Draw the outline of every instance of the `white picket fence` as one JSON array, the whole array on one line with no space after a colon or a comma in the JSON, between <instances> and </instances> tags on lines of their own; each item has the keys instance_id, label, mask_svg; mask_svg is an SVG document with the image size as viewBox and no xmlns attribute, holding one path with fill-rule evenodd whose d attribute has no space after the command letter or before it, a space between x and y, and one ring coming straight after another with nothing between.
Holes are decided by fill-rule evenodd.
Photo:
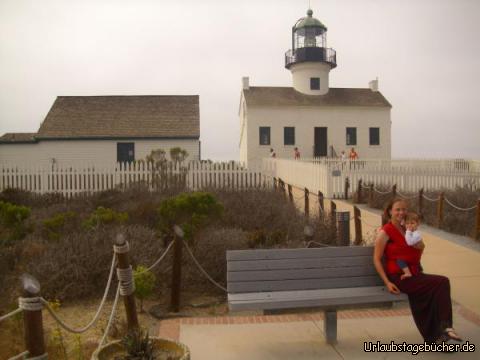
<instances>
[{"instance_id":1,"label":"white picket fence","mask_svg":"<svg viewBox=\"0 0 480 360\"><path fill-rule=\"evenodd\" d=\"M327 159L304 159L300 161L280 159L263 159L263 167L265 172L274 177L280 178L285 182L303 188L307 188L313 192L322 191L325 197L332 198L344 196L345 180L349 179L351 194L357 190L358 182L361 178L363 184L388 185L396 184L400 192L416 192L423 187L425 191L440 189L454 189L458 186L473 189L480 189L480 161L456 159L449 160L405 159L382 160L372 159L349 161L351 160Z\"/></svg>"},{"instance_id":2,"label":"white picket fence","mask_svg":"<svg viewBox=\"0 0 480 360\"><path fill-rule=\"evenodd\" d=\"M247 169L242 163L237 162L217 163L194 161L183 164L169 162L158 168L149 163L142 162L130 163L121 163L101 165L74 164L46 165L13 164L0 163L0 191L9 188L16 188L42 194L49 192L57 192L69 197L81 194L89 193L117 188L124 188L136 183L143 183L153 189L182 183L192 190L197 190L209 187L243 189L274 186L271 178L264 175L259 167Z\"/></svg>"}]
</instances>

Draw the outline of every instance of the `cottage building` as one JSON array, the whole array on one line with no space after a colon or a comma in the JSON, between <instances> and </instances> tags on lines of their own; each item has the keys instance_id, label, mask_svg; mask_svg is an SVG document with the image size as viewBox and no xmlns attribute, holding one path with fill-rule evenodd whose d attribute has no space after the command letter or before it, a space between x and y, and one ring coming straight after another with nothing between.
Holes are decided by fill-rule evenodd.
<instances>
[{"instance_id":1,"label":"cottage building","mask_svg":"<svg viewBox=\"0 0 480 360\"><path fill-rule=\"evenodd\" d=\"M189 153L187 160L200 160L199 96L61 96L56 99L37 133L8 133L0 137L0 161L14 162L18 164L27 162L36 164L49 163L65 164L73 162L111 164L117 162L129 162L146 158L153 149L165 149L168 159L170 148L181 147Z\"/></svg>"},{"instance_id":2,"label":"cottage building","mask_svg":"<svg viewBox=\"0 0 480 360\"><path fill-rule=\"evenodd\" d=\"M343 149L347 155L353 146L361 158L391 158L391 105L378 90L378 80L371 81L368 88L330 88L329 83L329 72L337 66L336 51L327 47L327 29L318 19L314 18L312 10L308 10L307 16L298 20L292 29L292 48L285 53L285 68L291 71L293 87L262 87L250 86L248 77L243 77L239 108L240 126L240 160L247 163L256 162L269 155L272 147L278 158L293 159L295 146L300 151L301 158L324 157L338 157Z\"/></svg>"}]
</instances>

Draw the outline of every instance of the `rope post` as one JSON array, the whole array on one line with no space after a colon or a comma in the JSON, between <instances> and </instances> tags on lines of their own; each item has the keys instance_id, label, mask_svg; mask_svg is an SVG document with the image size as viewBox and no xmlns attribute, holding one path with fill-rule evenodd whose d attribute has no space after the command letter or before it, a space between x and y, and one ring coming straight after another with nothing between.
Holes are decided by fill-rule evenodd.
<instances>
[{"instance_id":1,"label":"rope post","mask_svg":"<svg viewBox=\"0 0 480 360\"><path fill-rule=\"evenodd\" d=\"M395 183L392 187L392 197L393 199L396 198L397 194L397 186Z\"/></svg>"},{"instance_id":2,"label":"rope post","mask_svg":"<svg viewBox=\"0 0 480 360\"><path fill-rule=\"evenodd\" d=\"M305 215L308 219L309 215L309 190L306 188L305 187L304 194L304 199Z\"/></svg>"},{"instance_id":3,"label":"rope post","mask_svg":"<svg viewBox=\"0 0 480 360\"><path fill-rule=\"evenodd\" d=\"M337 212L336 214L337 226L337 245L340 246L349 246L350 244L350 212L346 211L341 211L343 212Z\"/></svg>"},{"instance_id":4,"label":"rope post","mask_svg":"<svg viewBox=\"0 0 480 360\"><path fill-rule=\"evenodd\" d=\"M480 240L480 199L478 199L477 202L476 220L476 225L475 238L476 240Z\"/></svg>"},{"instance_id":5,"label":"rope post","mask_svg":"<svg viewBox=\"0 0 480 360\"><path fill-rule=\"evenodd\" d=\"M277 189L277 178L275 177L273 177L273 185L275 192Z\"/></svg>"},{"instance_id":6,"label":"rope post","mask_svg":"<svg viewBox=\"0 0 480 360\"><path fill-rule=\"evenodd\" d=\"M116 254L118 263L117 266L117 273L120 271L128 271L131 267L129 260L129 245L125 238L123 234L118 234L115 239L114 250ZM123 294L121 289L121 294L123 297L124 304L127 320L127 327L129 331L131 330L138 329L139 325L137 316L135 300L134 291L129 294ZM121 288L124 281L120 280L120 284ZM134 282L133 281L133 273L130 281Z\"/></svg>"},{"instance_id":7,"label":"rope post","mask_svg":"<svg viewBox=\"0 0 480 360\"><path fill-rule=\"evenodd\" d=\"M318 198L320 214L324 212L324 196L322 192L320 191L318 191Z\"/></svg>"},{"instance_id":8,"label":"rope post","mask_svg":"<svg viewBox=\"0 0 480 360\"><path fill-rule=\"evenodd\" d=\"M368 203L369 207L373 207L374 190L374 184L372 184L374 183L370 184L369 191L369 198Z\"/></svg>"},{"instance_id":9,"label":"rope post","mask_svg":"<svg viewBox=\"0 0 480 360\"><path fill-rule=\"evenodd\" d=\"M439 198L439 202L437 208L437 222L438 228L441 228L443 224L443 217L444 199L444 192L441 192Z\"/></svg>"},{"instance_id":10,"label":"rope post","mask_svg":"<svg viewBox=\"0 0 480 360\"><path fill-rule=\"evenodd\" d=\"M347 177L345 178L344 193L344 199L347 200L348 198L348 193L350 185L349 180L349 178Z\"/></svg>"},{"instance_id":11,"label":"rope post","mask_svg":"<svg viewBox=\"0 0 480 360\"><path fill-rule=\"evenodd\" d=\"M356 206L353 207L354 211L354 215L355 231L355 236L354 245L361 245L362 241L362 229L361 218L360 220L361 214L360 209Z\"/></svg>"},{"instance_id":12,"label":"rope post","mask_svg":"<svg viewBox=\"0 0 480 360\"><path fill-rule=\"evenodd\" d=\"M30 305L34 305L32 310L23 309L24 331L24 337L26 348L29 353L29 357L39 357L45 354L45 350L43 326L42 311L43 306L40 300L40 284L34 277L25 274L22 277L23 296Z\"/></svg>"},{"instance_id":13,"label":"rope post","mask_svg":"<svg viewBox=\"0 0 480 360\"><path fill-rule=\"evenodd\" d=\"M424 219L423 210L424 199L423 198L424 190L422 187L419 191L418 198L418 210L421 221L422 220Z\"/></svg>"},{"instance_id":14,"label":"rope post","mask_svg":"<svg viewBox=\"0 0 480 360\"><path fill-rule=\"evenodd\" d=\"M293 203L294 202L292 190L292 187L289 183L288 185L288 196L291 203Z\"/></svg>"},{"instance_id":15,"label":"rope post","mask_svg":"<svg viewBox=\"0 0 480 360\"><path fill-rule=\"evenodd\" d=\"M358 182L357 192L358 196L358 200L357 198L358 203L362 203L363 202L363 198L362 194L363 196L362 187L362 180L361 178Z\"/></svg>"},{"instance_id":16,"label":"rope post","mask_svg":"<svg viewBox=\"0 0 480 360\"><path fill-rule=\"evenodd\" d=\"M283 180L281 179L279 179L280 187L283 194L286 195L285 184Z\"/></svg>"},{"instance_id":17,"label":"rope post","mask_svg":"<svg viewBox=\"0 0 480 360\"><path fill-rule=\"evenodd\" d=\"M170 310L174 312L180 312L181 282L182 263L183 241L183 231L176 225L174 233L174 253L172 274L171 293L171 297Z\"/></svg>"},{"instance_id":18,"label":"rope post","mask_svg":"<svg viewBox=\"0 0 480 360\"><path fill-rule=\"evenodd\" d=\"M331 222L336 229L336 203L333 201L330 202L331 206L331 210L330 214L331 218Z\"/></svg>"}]
</instances>

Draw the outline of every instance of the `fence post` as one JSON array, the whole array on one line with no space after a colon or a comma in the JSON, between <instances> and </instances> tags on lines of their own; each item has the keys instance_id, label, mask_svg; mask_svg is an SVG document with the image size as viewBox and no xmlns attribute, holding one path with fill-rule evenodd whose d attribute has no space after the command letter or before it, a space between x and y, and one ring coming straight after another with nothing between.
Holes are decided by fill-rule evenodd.
<instances>
[{"instance_id":1,"label":"fence post","mask_svg":"<svg viewBox=\"0 0 480 360\"><path fill-rule=\"evenodd\" d=\"M285 184L283 180L279 178L279 182L281 190L284 195L286 195L285 186Z\"/></svg>"},{"instance_id":2,"label":"fence post","mask_svg":"<svg viewBox=\"0 0 480 360\"><path fill-rule=\"evenodd\" d=\"M476 240L480 240L480 199L477 200L477 205L476 222L476 227L475 238Z\"/></svg>"},{"instance_id":3,"label":"fence post","mask_svg":"<svg viewBox=\"0 0 480 360\"><path fill-rule=\"evenodd\" d=\"M344 197L346 201L348 198L348 193L350 185L349 180L348 176L347 178L346 176L345 180L344 193Z\"/></svg>"},{"instance_id":4,"label":"fence post","mask_svg":"<svg viewBox=\"0 0 480 360\"><path fill-rule=\"evenodd\" d=\"M277 189L277 181L276 177L273 177L273 185L275 192Z\"/></svg>"},{"instance_id":5,"label":"fence post","mask_svg":"<svg viewBox=\"0 0 480 360\"><path fill-rule=\"evenodd\" d=\"M358 197L357 199L358 203L362 203L363 199L362 184L362 180L361 178L358 182L357 193L358 194L357 197Z\"/></svg>"},{"instance_id":6,"label":"fence post","mask_svg":"<svg viewBox=\"0 0 480 360\"><path fill-rule=\"evenodd\" d=\"M172 274L171 295L171 302L170 307L171 311L175 312L179 312L180 308L181 277L182 265L183 236L183 233L175 228L174 235L174 253Z\"/></svg>"},{"instance_id":7,"label":"fence post","mask_svg":"<svg viewBox=\"0 0 480 360\"><path fill-rule=\"evenodd\" d=\"M418 210L421 221L422 220L424 219L423 210L423 203L424 205L423 199L424 201L423 196L424 190L422 187L419 191L418 198Z\"/></svg>"},{"instance_id":8,"label":"fence post","mask_svg":"<svg viewBox=\"0 0 480 360\"><path fill-rule=\"evenodd\" d=\"M355 236L354 245L360 245L362 242L362 229L361 218L360 220L361 214L360 209L356 206L353 207L354 211L355 233Z\"/></svg>"},{"instance_id":9,"label":"fence post","mask_svg":"<svg viewBox=\"0 0 480 360\"><path fill-rule=\"evenodd\" d=\"M114 250L116 254L118 263L117 268L117 272L130 272L131 276L129 280L125 279L125 280L120 279L120 285L122 290L122 285L125 286L130 280L132 283L132 289L131 293L121 294L123 297L127 320L127 324L128 330L139 328L135 302L133 276L132 268L129 261L129 245L125 238L123 234L118 234L115 239Z\"/></svg>"},{"instance_id":10,"label":"fence post","mask_svg":"<svg viewBox=\"0 0 480 360\"><path fill-rule=\"evenodd\" d=\"M294 202L292 190L292 187L289 183L288 185L288 194L290 202L292 203Z\"/></svg>"},{"instance_id":11,"label":"fence post","mask_svg":"<svg viewBox=\"0 0 480 360\"><path fill-rule=\"evenodd\" d=\"M29 353L28 357L39 357L45 354L45 350L43 326L42 311L43 306L40 300L40 285L36 279L29 275L24 275L22 277L23 297L30 299L35 298L39 301L27 300L26 301L31 306L35 304L39 306L34 310L23 310L24 332L24 337L26 349Z\"/></svg>"},{"instance_id":12,"label":"fence post","mask_svg":"<svg viewBox=\"0 0 480 360\"><path fill-rule=\"evenodd\" d=\"M343 212L337 212L336 214L337 226L337 245L340 246L349 246L350 244L350 212L346 211L341 211Z\"/></svg>"},{"instance_id":13,"label":"fence post","mask_svg":"<svg viewBox=\"0 0 480 360\"><path fill-rule=\"evenodd\" d=\"M324 196L322 192L320 191L318 191L318 196L319 206L320 214L324 212Z\"/></svg>"},{"instance_id":14,"label":"fence post","mask_svg":"<svg viewBox=\"0 0 480 360\"><path fill-rule=\"evenodd\" d=\"M437 208L437 220L438 228L441 228L443 224L443 217L444 199L444 192L441 192L439 198L439 202Z\"/></svg>"},{"instance_id":15,"label":"fence post","mask_svg":"<svg viewBox=\"0 0 480 360\"><path fill-rule=\"evenodd\" d=\"M330 214L331 218L331 221L334 227L336 227L336 203L333 201L330 202L331 206L331 210Z\"/></svg>"},{"instance_id":16,"label":"fence post","mask_svg":"<svg viewBox=\"0 0 480 360\"><path fill-rule=\"evenodd\" d=\"M397 195L397 186L395 183L392 187L392 198L394 199Z\"/></svg>"},{"instance_id":17,"label":"fence post","mask_svg":"<svg viewBox=\"0 0 480 360\"><path fill-rule=\"evenodd\" d=\"M306 188L305 187L304 193L304 197L305 215L307 217L309 217L309 190Z\"/></svg>"},{"instance_id":18,"label":"fence post","mask_svg":"<svg viewBox=\"0 0 480 360\"><path fill-rule=\"evenodd\" d=\"M368 203L369 207L372 207L373 205L374 188L374 184L372 184L374 183L370 184L369 194L369 198Z\"/></svg>"}]
</instances>

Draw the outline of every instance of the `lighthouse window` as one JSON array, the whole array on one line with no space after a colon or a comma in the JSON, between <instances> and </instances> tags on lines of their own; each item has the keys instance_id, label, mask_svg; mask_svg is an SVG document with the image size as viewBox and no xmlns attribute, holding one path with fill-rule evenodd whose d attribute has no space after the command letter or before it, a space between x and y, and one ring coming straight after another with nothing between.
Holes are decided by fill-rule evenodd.
<instances>
[{"instance_id":1,"label":"lighthouse window","mask_svg":"<svg viewBox=\"0 0 480 360\"><path fill-rule=\"evenodd\" d=\"M259 130L259 140L260 145L270 145L270 127L260 127Z\"/></svg>"},{"instance_id":2,"label":"lighthouse window","mask_svg":"<svg viewBox=\"0 0 480 360\"><path fill-rule=\"evenodd\" d=\"M320 78L316 78L318 77L314 78L310 78L310 86L311 90L320 90Z\"/></svg>"},{"instance_id":3,"label":"lighthouse window","mask_svg":"<svg viewBox=\"0 0 480 360\"><path fill-rule=\"evenodd\" d=\"M293 127L284 127L284 145L295 145L295 128Z\"/></svg>"},{"instance_id":4,"label":"lighthouse window","mask_svg":"<svg viewBox=\"0 0 480 360\"><path fill-rule=\"evenodd\" d=\"M370 136L369 144L372 145L380 145L380 135L379 128L369 128L369 138Z\"/></svg>"},{"instance_id":5,"label":"lighthouse window","mask_svg":"<svg viewBox=\"0 0 480 360\"><path fill-rule=\"evenodd\" d=\"M346 130L346 145L357 145L356 132L356 128L352 127L347 127Z\"/></svg>"}]
</instances>

